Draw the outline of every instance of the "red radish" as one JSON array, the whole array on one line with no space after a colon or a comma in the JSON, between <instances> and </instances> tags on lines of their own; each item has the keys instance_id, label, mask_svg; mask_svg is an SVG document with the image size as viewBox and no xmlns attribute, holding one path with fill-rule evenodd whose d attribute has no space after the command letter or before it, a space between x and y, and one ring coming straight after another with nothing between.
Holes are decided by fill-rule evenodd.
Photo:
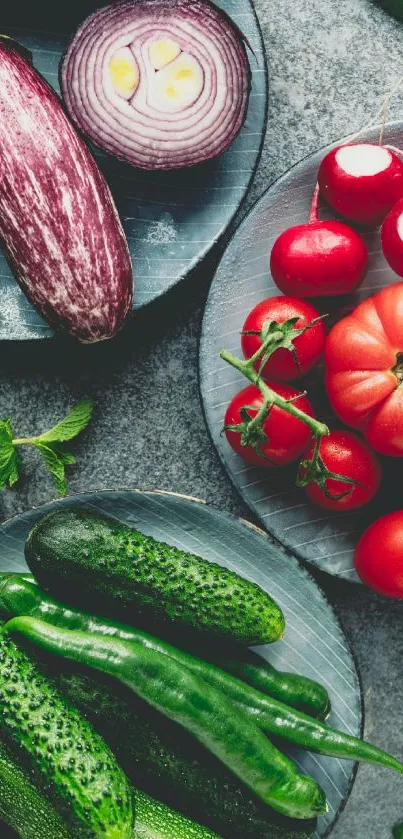
<instances>
[{"instance_id":1,"label":"red radish","mask_svg":"<svg viewBox=\"0 0 403 839\"><path fill-rule=\"evenodd\" d=\"M399 276L403 277L403 198L392 209L384 220L381 230L381 239L383 252L387 261L392 268Z\"/></svg>"},{"instance_id":2,"label":"red radish","mask_svg":"<svg viewBox=\"0 0 403 839\"><path fill-rule=\"evenodd\" d=\"M284 294L300 297L332 296L350 293L360 285L364 278L367 269L368 255L365 243L357 233L342 222L331 220L322 221L318 219L318 207L319 189L317 185L314 194L308 223L292 227L283 232L276 240L271 253L270 268L275 283Z\"/></svg>"},{"instance_id":3,"label":"red radish","mask_svg":"<svg viewBox=\"0 0 403 839\"><path fill-rule=\"evenodd\" d=\"M321 194L333 209L348 220L365 225L375 225L381 222L394 205L403 195L403 163L397 154L391 149L380 145L365 143L356 143L349 145L344 145L330 151L323 159L319 169L318 181Z\"/></svg>"}]
</instances>

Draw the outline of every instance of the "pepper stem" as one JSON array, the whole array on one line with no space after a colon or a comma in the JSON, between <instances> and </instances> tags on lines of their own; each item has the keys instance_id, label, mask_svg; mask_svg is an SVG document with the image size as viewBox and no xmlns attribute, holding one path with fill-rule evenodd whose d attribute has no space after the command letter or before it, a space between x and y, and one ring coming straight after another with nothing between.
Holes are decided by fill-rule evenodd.
<instances>
[{"instance_id":1,"label":"pepper stem","mask_svg":"<svg viewBox=\"0 0 403 839\"><path fill-rule=\"evenodd\" d=\"M300 367L298 355L294 343L295 339L324 319L328 315L322 315L315 318L305 325L298 328L296 324L301 320L299 316L292 317L280 323L275 320L266 320L260 330L244 330L241 335L253 335L260 338L261 344L253 355L249 360L254 366L260 360L258 371L262 375L265 366L270 357L280 348L286 349L292 354L297 371L300 372Z\"/></svg>"}]
</instances>

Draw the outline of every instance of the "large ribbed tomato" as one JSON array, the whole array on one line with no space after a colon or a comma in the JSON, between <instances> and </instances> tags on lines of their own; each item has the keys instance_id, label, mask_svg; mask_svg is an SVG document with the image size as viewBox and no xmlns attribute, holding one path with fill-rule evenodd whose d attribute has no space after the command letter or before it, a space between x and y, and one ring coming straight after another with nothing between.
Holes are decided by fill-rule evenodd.
<instances>
[{"instance_id":1,"label":"large ribbed tomato","mask_svg":"<svg viewBox=\"0 0 403 839\"><path fill-rule=\"evenodd\" d=\"M360 303L354 311L335 325L328 335L325 352L326 372L326 387L333 409L343 422L364 432L368 441L376 451L388 456L403 456L403 283L399 282L386 288L374 296Z\"/></svg>"}]
</instances>

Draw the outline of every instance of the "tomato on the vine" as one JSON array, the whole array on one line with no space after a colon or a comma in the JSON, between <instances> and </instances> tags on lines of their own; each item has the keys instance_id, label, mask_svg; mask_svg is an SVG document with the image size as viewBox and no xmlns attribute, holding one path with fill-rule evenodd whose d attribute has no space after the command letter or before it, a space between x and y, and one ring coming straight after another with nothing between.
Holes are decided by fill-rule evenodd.
<instances>
[{"instance_id":1,"label":"tomato on the vine","mask_svg":"<svg viewBox=\"0 0 403 839\"><path fill-rule=\"evenodd\" d=\"M376 451L388 456L403 456L403 282L398 282L384 289L376 295L364 301L349 315L337 323L330 332L326 342L325 354L326 372L326 387L332 407L343 422L363 431L368 441Z\"/></svg>"},{"instance_id":2,"label":"tomato on the vine","mask_svg":"<svg viewBox=\"0 0 403 839\"><path fill-rule=\"evenodd\" d=\"M264 342L265 348L263 354L255 361L254 366L264 377L273 381L291 381L307 374L318 361L323 352L325 341L325 329L319 312L307 301L285 296L274 296L259 303L249 314L244 324L241 337L242 348L245 358L249 359L257 353Z\"/></svg>"},{"instance_id":3,"label":"tomato on the vine","mask_svg":"<svg viewBox=\"0 0 403 839\"><path fill-rule=\"evenodd\" d=\"M310 476L310 467L315 454L316 443L312 444L300 468L299 485L304 485L307 496L316 504L326 509L340 511L352 510L364 506L373 498L379 487L381 479L381 467L375 455L365 441L350 431L336 430L321 438L319 445L319 458L311 472L313 480L306 485L302 483ZM338 475L346 480L337 480L333 475Z\"/></svg>"},{"instance_id":4,"label":"tomato on the vine","mask_svg":"<svg viewBox=\"0 0 403 839\"><path fill-rule=\"evenodd\" d=\"M368 528L360 539L355 549L354 560L356 571L364 583L380 594L393 598L403 598L403 511L399 510L386 515L376 521Z\"/></svg>"},{"instance_id":5,"label":"tomato on the vine","mask_svg":"<svg viewBox=\"0 0 403 839\"><path fill-rule=\"evenodd\" d=\"M306 423L288 413L283 408L272 406L258 428L251 427L251 421L258 414L264 403L264 399L258 387L254 385L249 385L234 396L227 409L225 416L225 433L231 447L249 463L263 467L284 466L299 458L310 444L311 431ZM287 400L293 400L294 405L310 416L314 416L312 406L304 394L288 385L277 383L270 383L271 389Z\"/></svg>"}]
</instances>

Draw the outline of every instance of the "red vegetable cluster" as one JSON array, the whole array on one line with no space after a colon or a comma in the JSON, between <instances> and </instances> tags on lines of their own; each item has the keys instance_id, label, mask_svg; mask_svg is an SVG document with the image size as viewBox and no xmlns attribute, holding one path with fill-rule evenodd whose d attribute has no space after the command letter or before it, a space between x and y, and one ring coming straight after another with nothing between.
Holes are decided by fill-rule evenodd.
<instances>
[{"instance_id":1,"label":"red vegetable cluster","mask_svg":"<svg viewBox=\"0 0 403 839\"><path fill-rule=\"evenodd\" d=\"M229 443L247 462L264 467L283 466L301 457L296 482L313 502L332 510L354 509L370 502L381 483L381 468L373 450L387 456L403 456L403 282L396 282L358 305L353 312L334 325L326 339L323 320L306 298L345 294L354 291L364 279L369 259L362 237L344 221L321 221L317 213L320 195L346 221L368 226L382 223L381 240L386 261L403 277L403 154L393 147L358 143L338 147L327 154L321 163L308 223L288 228L274 241L269 264L276 284L285 295L262 301L250 312L244 324L241 341L245 362L223 351L222 357L242 372L251 384L233 398L225 415L225 430ZM356 567L365 582L389 596L403 596L403 511L401 517L401 538L396 538L396 522L388 523L389 517L379 520L362 538L356 550ZM305 392L291 388L288 383L306 374L318 361L325 349L325 384L332 407L343 423L361 432L361 437L348 430L331 431L315 417ZM384 580L376 553L393 524L393 549Z\"/></svg>"}]
</instances>

